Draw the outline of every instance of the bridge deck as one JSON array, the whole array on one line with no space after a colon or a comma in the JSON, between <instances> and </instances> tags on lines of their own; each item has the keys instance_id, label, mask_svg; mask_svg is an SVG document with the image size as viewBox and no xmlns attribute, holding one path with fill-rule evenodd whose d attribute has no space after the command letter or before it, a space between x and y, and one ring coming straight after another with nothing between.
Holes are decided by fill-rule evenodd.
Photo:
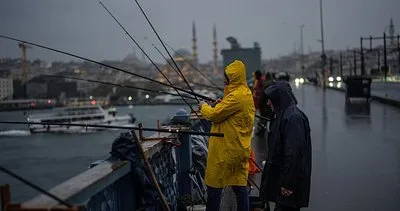
<instances>
[{"instance_id":1,"label":"bridge deck","mask_svg":"<svg viewBox=\"0 0 400 211\"><path fill-rule=\"evenodd\" d=\"M310 207L303 210L347 211L358 210L374 210L383 209L396 211L400 205L400 179L400 144L399 140L400 132L398 126L400 122L400 110L380 103L371 102L370 106L356 104L345 106L345 98L343 92L327 89L325 93L319 88L310 85L296 86L292 85L300 107L310 118L313 154L312 181L311 186ZM253 144L258 163L261 163L265 156L265 142L259 139L254 139ZM234 207L235 201L231 199L223 201L222 208ZM257 181L259 185L259 175Z\"/></svg>"}]
</instances>

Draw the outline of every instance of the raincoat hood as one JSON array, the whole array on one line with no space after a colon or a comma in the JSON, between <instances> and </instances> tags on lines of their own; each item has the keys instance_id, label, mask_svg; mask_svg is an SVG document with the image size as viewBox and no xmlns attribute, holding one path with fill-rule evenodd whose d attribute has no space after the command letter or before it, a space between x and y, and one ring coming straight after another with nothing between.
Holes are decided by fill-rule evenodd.
<instances>
[{"instance_id":1,"label":"raincoat hood","mask_svg":"<svg viewBox=\"0 0 400 211\"><path fill-rule=\"evenodd\" d=\"M289 84L285 82L276 82L276 83L272 85L265 89L265 94L268 99L270 99L274 107L275 113L277 113L285 109L291 105L295 104L296 106L297 102L297 101L292 91L290 84Z\"/></svg>"},{"instance_id":2,"label":"raincoat hood","mask_svg":"<svg viewBox=\"0 0 400 211\"><path fill-rule=\"evenodd\" d=\"M235 60L235 61L228 65L225 70L225 74L228 79L229 84L225 86L224 91L224 96L228 95L231 92L241 86L247 86L246 75L246 68L244 63L239 60Z\"/></svg>"}]
</instances>

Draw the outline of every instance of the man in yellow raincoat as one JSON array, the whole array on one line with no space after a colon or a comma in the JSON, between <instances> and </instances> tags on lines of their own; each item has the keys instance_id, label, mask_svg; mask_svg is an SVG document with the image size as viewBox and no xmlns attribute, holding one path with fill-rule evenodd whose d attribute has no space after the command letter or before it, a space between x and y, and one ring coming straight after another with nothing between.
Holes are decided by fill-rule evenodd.
<instances>
[{"instance_id":1,"label":"man in yellow raincoat","mask_svg":"<svg viewBox=\"0 0 400 211\"><path fill-rule=\"evenodd\" d=\"M210 137L208 151L207 166L205 176L205 182L207 186L207 210L218 211L221 199L222 189L227 186L231 186L236 195L237 201L237 207L239 211L249 211L249 204L248 193L246 189L248 176L252 134L255 114L255 108L252 93L246 82L246 69L243 62L236 60L225 68L225 81L224 96L220 102L213 107L204 102L200 103L199 108L203 117L212 122L211 132L217 132L224 133L224 137Z\"/></svg>"}]
</instances>

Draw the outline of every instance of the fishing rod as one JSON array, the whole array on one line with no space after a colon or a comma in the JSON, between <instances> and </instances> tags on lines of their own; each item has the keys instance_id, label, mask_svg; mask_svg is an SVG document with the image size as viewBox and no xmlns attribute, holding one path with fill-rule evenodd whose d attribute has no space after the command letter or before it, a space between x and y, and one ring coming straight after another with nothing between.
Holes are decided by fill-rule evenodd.
<instances>
[{"instance_id":1,"label":"fishing rod","mask_svg":"<svg viewBox=\"0 0 400 211\"><path fill-rule=\"evenodd\" d=\"M161 43L168 54L175 65L175 66L181 74L181 75L185 81L186 83L186 81L182 73L176 63L167 49L163 42L158 34L150 21L144 11L140 5L137 0L135 0L136 3L145 17L151 27ZM194 92L193 91L189 84L187 82L187 84L192 92ZM255 116L261 118L265 118L256 114L255 115ZM258 166L255 161L253 161L257 167L259 167ZM195 113L196 115L197 117L197 113Z\"/></svg>"},{"instance_id":2,"label":"fishing rod","mask_svg":"<svg viewBox=\"0 0 400 211\"><path fill-rule=\"evenodd\" d=\"M135 0L136 3L139 8L148 22L151 27L161 43L168 54L170 58L173 62L180 73L181 73L182 77L184 77L180 70L175 61L172 57L168 50L153 26L146 14L140 5L137 0ZM255 114L255 116L261 119L267 120L268 119L259 115ZM187 84L192 92L194 93L194 91L192 89L189 84ZM212 102L216 101L213 99L211 99ZM187 81L184 78L185 82ZM197 117L197 113L195 113L196 115ZM203 99L205 99L204 97Z\"/></svg>"},{"instance_id":3,"label":"fishing rod","mask_svg":"<svg viewBox=\"0 0 400 211\"><path fill-rule=\"evenodd\" d=\"M170 46L166 43L165 43L173 52L179 56L187 63L193 68L197 71L204 77L214 85L215 86L210 86L202 84L197 83L196 85L197 85L209 88L215 89L221 91L223 91L223 89L218 86L210 79L205 75L191 63L179 53L176 51ZM180 74L171 63L163 54L153 43L151 43L152 45L163 58L176 73L183 78ZM145 37L145 40L147 40L147 37ZM194 84L196 83L191 82Z\"/></svg>"},{"instance_id":4,"label":"fishing rod","mask_svg":"<svg viewBox=\"0 0 400 211\"><path fill-rule=\"evenodd\" d=\"M179 76L179 73L177 71L171 64L168 60L154 44L152 43L153 46L164 59L171 67L171 68L176 71ZM221 91L222 90L223 92L223 89L219 88L218 86L214 87L210 86L207 86L203 84L202 83L201 86L203 86L208 88L212 88L217 89ZM265 117L261 116L257 114L255 116L259 118L267 121L271 121L271 120ZM181 78L185 77L182 74ZM168 47L172 48L169 46L168 46ZM182 56L181 56L182 58L184 57ZM176 53L179 55L177 52ZM188 63L190 64L189 61ZM193 67L195 68L194 65ZM192 83L195 84L197 83ZM201 84L197 84L198 85L199 85Z\"/></svg>"},{"instance_id":5,"label":"fishing rod","mask_svg":"<svg viewBox=\"0 0 400 211\"><path fill-rule=\"evenodd\" d=\"M176 73L183 79L184 79L184 76L180 74L167 58L163 55L161 51L152 43L152 45L163 58ZM221 91L221 90L219 87L215 87L202 84L198 83L192 82L193 84L204 87L209 88L215 89Z\"/></svg>"},{"instance_id":6,"label":"fishing rod","mask_svg":"<svg viewBox=\"0 0 400 211\"><path fill-rule=\"evenodd\" d=\"M155 83L179 90L180 91L196 96L205 100L214 102L216 100L209 97L193 92L184 89L171 85L146 77L139 74L133 73L117 67L100 62L71 53L66 52L61 50L59 50L39 44L34 43L29 41L19 39L7 36L0 34L0 37L9 40L18 41L16 42L21 42L34 46L52 51L70 56L76 58L90 62L96 64L106 67L135 76ZM269 119L261 116L256 114L255 116L261 119L262 119L269 121L271 120Z\"/></svg>"},{"instance_id":7,"label":"fishing rod","mask_svg":"<svg viewBox=\"0 0 400 211\"><path fill-rule=\"evenodd\" d=\"M151 62L157 69L160 73L175 90L176 91L178 95L180 95L182 99L189 107L192 112L200 119L200 118L198 115L191 106L186 100L187 99L183 98L179 91L172 85L172 83L158 67L148 55L136 41L130 34L122 25L116 18L107 8L100 0L98 0L101 5L108 13L117 23L121 28L127 35L138 47ZM196 99L198 103L200 102L196 96ZM193 93L195 92L190 88Z\"/></svg>"},{"instance_id":8,"label":"fishing rod","mask_svg":"<svg viewBox=\"0 0 400 211\"><path fill-rule=\"evenodd\" d=\"M156 50L163 58L167 63L178 75L179 76L184 80L185 80L183 73L179 72L171 63L162 53L152 42L152 45Z\"/></svg>"},{"instance_id":9,"label":"fishing rod","mask_svg":"<svg viewBox=\"0 0 400 211\"><path fill-rule=\"evenodd\" d=\"M170 58L174 64L176 68L182 76L184 81L187 85L189 89L193 92L194 92L193 90L183 75L180 69L173 58L168 50L164 44L164 43L155 29L149 19L144 11L140 5L137 0L135 0L136 3L144 16L148 22L152 29L156 35L160 42L163 46L165 50L168 54ZM201 100L197 99L198 103L200 103L200 101Z\"/></svg>"},{"instance_id":10,"label":"fishing rod","mask_svg":"<svg viewBox=\"0 0 400 211\"><path fill-rule=\"evenodd\" d=\"M173 62L180 73L181 73L182 77L184 77L180 70L175 61L172 57L168 50L153 26L146 14L140 5L137 0L135 0L136 3L146 19L153 30L161 43L168 54L170 58ZM255 116L261 119L268 120L270 120L269 119L256 114L255 115ZM191 88L189 84L188 85L189 87L192 92L194 93L194 92ZM211 101L216 101L213 99L211 99ZM209 99L211 98L206 97ZM205 99L207 98L202 98ZM186 83L186 80L185 81Z\"/></svg>"},{"instance_id":11,"label":"fishing rod","mask_svg":"<svg viewBox=\"0 0 400 211\"><path fill-rule=\"evenodd\" d=\"M222 88L217 85L203 73L194 65L185 58L177 51L169 45L167 44L169 43L165 43L165 45L169 47L174 53L183 58L184 61L186 62L193 68L198 72L206 79L215 86L216 89L223 90L223 88Z\"/></svg>"},{"instance_id":12,"label":"fishing rod","mask_svg":"<svg viewBox=\"0 0 400 211\"><path fill-rule=\"evenodd\" d=\"M180 70L175 61L172 57L165 45L156 31L152 24L148 18L146 14L140 5L137 0L135 0L136 3L143 14L151 27L155 33L161 43L168 54L178 70L181 74L183 78L183 75ZM267 120L268 119L259 115L255 114L255 116L261 119ZM189 83L188 85L189 87L192 92L194 93L194 92L190 87ZM216 101L212 99L211 99L211 101ZM204 97L203 99L205 99Z\"/></svg>"},{"instance_id":13,"label":"fishing rod","mask_svg":"<svg viewBox=\"0 0 400 211\"><path fill-rule=\"evenodd\" d=\"M158 67L152 60L148 55L142 48L138 43L122 25L117 19L111 12L112 11L108 10L106 6L99 0L98 1L101 5L116 22L120 27L126 34L136 45L144 54L151 62L156 68L160 73L167 81L171 86L172 87L174 87L172 83ZM178 95L180 95L182 99L185 103L196 116L199 120L200 118L198 114L186 100L180 93L178 90L179 89L174 88ZM183 76L181 72L180 72L183 78L187 84L190 89L193 94L194 92ZM207 127L207 126L202 120L201 122L206 129ZM199 99L195 96L197 102L200 103Z\"/></svg>"},{"instance_id":14,"label":"fishing rod","mask_svg":"<svg viewBox=\"0 0 400 211\"><path fill-rule=\"evenodd\" d=\"M57 123L35 122L13 121L0 121L0 124L8 124L29 125L42 125L63 126L74 126L92 128L98 128L117 129L138 130L164 133L181 134L198 135L205 136L209 136L224 137L224 133L203 132L199 132L191 130L170 129L154 128L133 127L125 126L100 125L87 124L63 123Z\"/></svg>"},{"instance_id":15,"label":"fishing rod","mask_svg":"<svg viewBox=\"0 0 400 211\"><path fill-rule=\"evenodd\" d=\"M43 74L39 75L42 76L50 78L69 79L80 81L83 81L95 83L107 85L110 85L124 88L128 88L146 91L163 94L167 94L175 96L180 96L180 95L172 93L166 91L156 90L145 88L138 87L134 86L127 85L101 81L97 80L89 79L85 79L76 77L68 76L64 76L52 75ZM196 98L189 96L184 96L186 98L195 100L194 99Z\"/></svg>"},{"instance_id":16,"label":"fishing rod","mask_svg":"<svg viewBox=\"0 0 400 211\"><path fill-rule=\"evenodd\" d=\"M180 72L183 78L184 78L183 74L182 73L177 65L175 61L172 57L168 50L153 26L146 14L142 8L137 0L135 0L136 3L139 8L148 22L151 27L161 43L168 54L170 58L173 62L178 71ZM268 120L268 119L259 115L255 114L255 116L261 119ZM190 86L191 85L187 84L188 85L190 90L194 93L194 92ZM211 99L211 101L216 101L212 99ZM186 82L186 79L183 80ZM203 99L205 99L204 97Z\"/></svg>"},{"instance_id":17,"label":"fishing rod","mask_svg":"<svg viewBox=\"0 0 400 211\"><path fill-rule=\"evenodd\" d=\"M74 206L70 204L56 196L38 186L29 181L25 179L13 172L7 169L2 166L0 166L0 170L4 172L14 178L22 182L36 190L46 195L55 200L59 203L68 207L69 208L73 208Z\"/></svg>"},{"instance_id":18,"label":"fishing rod","mask_svg":"<svg viewBox=\"0 0 400 211\"><path fill-rule=\"evenodd\" d=\"M173 88L178 90L198 97L206 100L213 101L214 101L214 99L204 96L200 94L183 89L175 86L164 83L148 77L143 76L139 74L133 73L123 69L110 65L87 58L74 54L59 50L53 48L27 41L15 38L14 38L0 34L0 37L6 39L15 41L19 42L23 42L30 45L45 49L63 54L76 58L84 60L93 63L106 67L113 69L117 71L129 74L149 81L163 85L168 87Z\"/></svg>"},{"instance_id":19,"label":"fishing rod","mask_svg":"<svg viewBox=\"0 0 400 211\"><path fill-rule=\"evenodd\" d=\"M120 27L126 34L139 48L149 60L150 60L160 73L167 81L171 86L173 86L171 81L168 78L158 67L151 59L147 54L130 34L122 25L111 12L112 11L108 10L106 6L99 0L98 0L101 5L108 13L117 23ZM174 88L178 95L180 95L182 99L187 105L190 109L192 113L193 112L198 119L200 119L199 115L179 92L176 88ZM194 93L195 93L189 84L186 80L179 68L176 64L172 57L171 58L174 62L181 76L193 94ZM206 124L202 121L201 122L206 130L207 127L210 131L211 128L208 128ZM200 102L200 101L195 95L196 100L199 104ZM162 43L161 39L160 40Z\"/></svg>"},{"instance_id":20,"label":"fishing rod","mask_svg":"<svg viewBox=\"0 0 400 211\"><path fill-rule=\"evenodd\" d=\"M137 0L135 0L135 1L137 5L148 22L154 32L162 45L167 53L174 64L176 68L177 72L178 70L180 74L184 81L187 85L191 92L192 90L193 94L194 92L192 88L189 84L178 66L175 61L166 47L164 43L157 32L149 19L146 14ZM188 105L197 118L200 119L199 115L191 108L189 104ZM201 122L206 130L207 127L209 131L210 130L212 129L206 125L202 120ZM200 102L200 100L195 96L199 104ZM169 81L165 76L163 77L165 77L167 81ZM169 61L168 63L170 64Z\"/></svg>"}]
</instances>

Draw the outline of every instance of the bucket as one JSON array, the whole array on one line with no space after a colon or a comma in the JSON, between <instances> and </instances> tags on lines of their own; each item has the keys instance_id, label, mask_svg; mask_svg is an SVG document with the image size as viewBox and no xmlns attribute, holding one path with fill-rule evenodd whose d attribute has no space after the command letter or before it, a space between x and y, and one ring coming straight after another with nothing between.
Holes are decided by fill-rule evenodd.
<instances>
[{"instance_id":1,"label":"bucket","mask_svg":"<svg viewBox=\"0 0 400 211\"><path fill-rule=\"evenodd\" d=\"M187 211L204 211L206 210L206 206L204 205L189 205L191 206L187 206Z\"/></svg>"}]
</instances>

